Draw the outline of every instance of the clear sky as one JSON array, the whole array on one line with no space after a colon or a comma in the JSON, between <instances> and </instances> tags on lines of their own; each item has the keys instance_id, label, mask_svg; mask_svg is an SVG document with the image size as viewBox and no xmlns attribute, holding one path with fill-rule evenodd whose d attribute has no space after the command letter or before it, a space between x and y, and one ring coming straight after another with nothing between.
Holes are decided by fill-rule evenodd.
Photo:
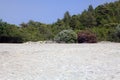
<instances>
[{"instance_id":1,"label":"clear sky","mask_svg":"<svg viewBox=\"0 0 120 80\"><path fill-rule=\"evenodd\" d=\"M90 4L94 7L99 6L97 5L102 4L107 2L116 1L114 0L0 0L0 19L4 20L2 21L7 21L9 23L13 24L17 24L17 25L23 22L28 22L30 20L38 21L40 22L47 23L51 23L55 22L58 18L63 18L64 13L67 11L69 11L71 15L75 14L79 14L80 13L85 9L87 9Z\"/></svg>"}]
</instances>

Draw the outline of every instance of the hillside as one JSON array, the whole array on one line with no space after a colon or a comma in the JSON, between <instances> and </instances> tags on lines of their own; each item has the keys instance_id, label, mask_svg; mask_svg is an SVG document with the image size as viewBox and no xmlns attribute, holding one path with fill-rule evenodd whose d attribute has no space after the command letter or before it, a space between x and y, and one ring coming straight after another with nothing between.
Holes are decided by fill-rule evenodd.
<instances>
[{"instance_id":1,"label":"hillside","mask_svg":"<svg viewBox=\"0 0 120 80\"><path fill-rule=\"evenodd\" d=\"M63 30L67 30L72 29L77 35L78 33L78 32L87 30L90 31L96 35L97 39L97 41L109 41L120 42L120 25L119 27L120 21L120 0L119 1L115 1L110 3L106 3L102 5L97 6L95 9L91 6L93 5L89 5L88 9L83 11L81 14L74 15L70 15L69 11L65 12L64 17L63 19L58 19L55 23L51 24L47 24L39 22L38 22L31 20L27 22L29 23L24 23L24 22L20 24L20 26L15 25L11 24L8 23L1 20L0 21L0 42L16 42L14 43L30 41L49 40L54 40L54 38L57 34Z\"/></svg>"}]
</instances>

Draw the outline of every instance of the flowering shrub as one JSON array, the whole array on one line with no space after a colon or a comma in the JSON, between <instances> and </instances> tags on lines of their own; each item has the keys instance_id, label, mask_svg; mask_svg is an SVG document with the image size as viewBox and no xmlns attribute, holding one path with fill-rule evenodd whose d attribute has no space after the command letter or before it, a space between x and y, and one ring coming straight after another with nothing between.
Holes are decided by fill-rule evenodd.
<instances>
[{"instance_id":1,"label":"flowering shrub","mask_svg":"<svg viewBox=\"0 0 120 80\"><path fill-rule=\"evenodd\" d=\"M78 43L96 43L97 41L96 35L89 31L82 31L78 33L78 39L77 37Z\"/></svg>"}]
</instances>

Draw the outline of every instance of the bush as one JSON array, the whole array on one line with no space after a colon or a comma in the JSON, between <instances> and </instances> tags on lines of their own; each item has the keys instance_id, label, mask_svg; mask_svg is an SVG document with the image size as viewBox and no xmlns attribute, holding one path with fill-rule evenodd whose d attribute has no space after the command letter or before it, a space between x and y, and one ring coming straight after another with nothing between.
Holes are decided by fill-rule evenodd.
<instances>
[{"instance_id":1,"label":"bush","mask_svg":"<svg viewBox=\"0 0 120 80\"><path fill-rule=\"evenodd\" d=\"M72 30L64 30L60 32L55 36L54 41L58 42L59 43L75 43L77 40L77 34Z\"/></svg>"},{"instance_id":2,"label":"bush","mask_svg":"<svg viewBox=\"0 0 120 80\"><path fill-rule=\"evenodd\" d=\"M104 24L104 26L102 27L109 28L114 28L119 24L117 23L107 23L109 24Z\"/></svg>"},{"instance_id":3,"label":"bush","mask_svg":"<svg viewBox=\"0 0 120 80\"><path fill-rule=\"evenodd\" d=\"M118 25L115 29L115 30L108 33L108 39L109 41L120 42L120 25Z\"/></svg>"},{"instance_id":4,"label":"bush","mask_svg":"<svg viewBox=\"0 0 120 80\"><path fill-rule=\"evenodd\" d=\"M78 40L77 38L78 42L79 43L96 43L97 41L96 35L89 31L82 31L78 33Z\"/></svg>"},{"instance_id":5,"label":"bush","mask_svg":"<svg viewBox=\"0 0 120 80\"><path fill-rule=\"evenodd\" d=\"M0 43L22 43L23 42L22 38L18 37L14 37L4 36L0 36Z\"/></svg>"},{"instance_id":6,"label":"bush","mask_svg":"<svg viewBox=\"0 0 120 80\"><path fill-rule=\"evenodd\" d=\"M95 27L90 29L90 31L96 34L97 40L98 41L107 41L108 40L108 36L109 32L113 31L115 29L113 28L108 28L100 26L99 27Z\"/></svg>"}]
</instances>

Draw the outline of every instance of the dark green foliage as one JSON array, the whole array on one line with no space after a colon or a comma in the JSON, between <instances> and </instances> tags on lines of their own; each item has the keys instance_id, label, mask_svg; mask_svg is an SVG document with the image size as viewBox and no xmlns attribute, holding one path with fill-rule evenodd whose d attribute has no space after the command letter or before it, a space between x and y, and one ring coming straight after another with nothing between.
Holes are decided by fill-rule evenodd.
<instances>
[{"instance_id":1,"label":"dark green foliage","mask_svg":"<svg viewBox=\"0 0 120 80\"><path fill-rule=\"evenodd\" d=\"M96 17L97 25L107 24L109 20L109 17L110 11L107 6L103 5L98 6L95 10L96 14Z\"/></svg>"},{"instance_id":2,"label":"dark green foliage","mask_svg":"<svg viewBox=\"0 0 120 80\"><path fill-rule=\"evenodd\" d=\"M55 23L50 26L53 34L54 36L63 30L66 30L71 28L68 26L64 26L66 25L63 20L59 19L58 19L56 23Z\"/></svg>"},{"instance_id":3,"label":"dark green foliage","mask_svg":"<svg viewBox=\"0 0 120 80\"><path fill-rule=\"evenodd\" d=\"M98 41L107 41L108 37L108 33L114 29L115 28L110 28L104 27L98 26L100 27L95 27L90 29L90 31L94 32L96 35Z\"/></svg>"},{"instance_id":4,"label":"dark green foliage","mask_svg":"<svg viewBox=\"0 0 120 80\"><path fill-rule=\"evenodd\" d=\"M68 11L64 14L64 16L63 20L66 27L69 27L69 23L70 23L71 16Z\"/></svg>"},{"instance_id":5,"label":"dark green foliage","mask_svg":"<svg viewBox=\"0 0 120 80\"><path fill-rule=\"evenodd\" d=\"M82 29L83 28L79 19L76 15L74 15L71 17L70 24L70 28L72 28L74 30Z\"/></svg>"},{"instance_id":6,"label":"dark green foliage","mask_svg":"<svg viewBox=\"0 0 120 80\"><path fill-rule=\"evenodd\" d=\"M58 42L59 43L75 43L77 39L77 35L76 34L73 30L64 30L62 31L55 36L54 41Z\"/></svg>"},{"instance_id":7,"label":"dark green foliage","mask_svg":"<svg viewBox=\"0 0 120 80\"><path fill-rule=\"evenodd\" d=\"M20 26L24 28L29 26L27 24L23 22L23 23L20 24Z\"/></svg>"},{"instance_id":8,"label":"dark green foliage","mask_svg":"<svg viewBox=\"0 0 120 80\"><path fill-rule=\"evenodd\" d=\"M109 32L108 36L108 40L116 42L120 42L120 25L118 25L115 29L114 31Z\"/></svg>"},{"instance_id":9,"label":"dark green foliage","mask_svg":"<svg viewBox=\"0 0 120 80\"><path fill-rule=\"evenodd\" d=\"M83 26L91 28L89 27L92 27L96 26L96 19L94 15L90 12L88 12L84 11L80 17L80 20L83 25Z\"/></svg>"},{"instance_id":10,"label":"dark green foliage","mask_svg":"<svg viewBox=\"0 0 120 80\"><path fill-rule=\"evenodd\" d=\"M77 41L78 39L78 43L96 43L97 41L96 35L89 31L80 31L78 34Z\"/></svg>"},{"instance_id":11,"label":"dark green foliage","mask_svg":"<svg viewBox=\"0 0 120 80\"><path fill-rule=\"evenodd\" d=\"M94 9L92 5L89 5L88 9L88 13L89 12L93 13Z\"/></svg>"},{"instance_id":12,"label":"dark green foliage","mask_svg":"<svg viewBox=\"0 0 120 80\"><path fill-rule=\"evenodd\" d=\"M14 25L9 24L5 22L2 22L1 20L0 25L0 42L8 42L13 43L17 42L15 43L21 42L32 41L47 40L51 40L53 37L53 35L51 31L51 27L49 27L49 25L44 24L37 22L35 22L31 20L32 21L30 21L27 23L23 23L22 22L21 27L18 27Z\"/></svg>"},{"instance_id":13,"label":"dark green foliage","mask_svg":"<svg viewBox=\"0 0 120 80\"><path fill-rule=\"evenodd\" d=\"M112 2L108 4L109 3L107 3L103 5L99 5L95 10L96 17L97 25L102 25L110 23L120 23L120 14L119 16L120 12L120 2L119 1L115 1L113 4Z\"/></svg>"},{"instance_id":14,"label":"dark green foliage","mask_svg":"<svg viewBox=\"0 0 120 80\"><path fill-rule=\"evenodd\" d=\"M48 40L52 39L53 35L51 31L51 27L50 26L39 22L35 22L31 20L27 23L26 22L27 26L28 27L23 27L21 28L21 32L23 39L25 42L28 41L35 41L44 40Z\"/></svg>"},{"instance_id":15,"label":"dark green foliage","mask_svg":"<svg viewBox=\"0 0 120 80\"><path fill-rule=\"evenodd\" d=\"M10 42L14 43L18 43L22 42L22 36L21 38L19 28L14 25L9 24L5 22L4 23L1 19L0 24L0 42L4 42L5 44L5 42L12 43Z\"/></svg>"},{"instance_id":16,"label":"dark green foliage","mask_svg":"<svg viewBox=\"0 0 120 80\"><path fill-rule=\"evenodd\" d=\"M114 28L118 25L120 24L118 23L107 23L109 24L104 24L103 27L108 28Z\"/></svg>"}]
</instances>

